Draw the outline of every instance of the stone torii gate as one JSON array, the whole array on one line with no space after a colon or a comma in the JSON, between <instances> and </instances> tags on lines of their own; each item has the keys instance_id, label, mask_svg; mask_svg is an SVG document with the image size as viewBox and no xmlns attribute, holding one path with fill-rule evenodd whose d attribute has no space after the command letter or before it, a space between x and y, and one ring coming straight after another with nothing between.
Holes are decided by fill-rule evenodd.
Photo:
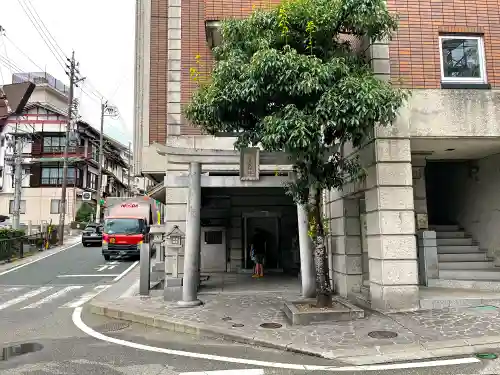
<instances>
[{"instance_id":1,"label":"stone torii gate","mask_svg":"<svg viewBox=\"0 0 500 375\"><path fill-rule=\"evenodd\" d=\"M234 150L206 149L177 147L155 144L158 154L167 157L167 170L164 180L164 186L165 190L180 188L187 189L186 213L183 275L173 274L165 277L165 298L177 300L179 305L186 307L196 306L201 303L197 297L199 282L199 270L201 239L201 187L283 187L285 182L290 181L293 177L288 155L284 153L276 153L264 152L257 148L247 148L241 152ZM302 288L303 297L313 297L316 289L311 243L308 237L308 219L305 207L297 206ZM229 170L239 170L239 176L233 176L210 175L211 171ZM167 241L166 246L166 263L170 252L178 254L178 247L169 246ZM167 212L165 233L172 232L174 225L169 220ZM267 169L269 171L278 171L275 176L261 176L260 172ZM168 211L168 193L166 201ZM168 264L164 264L167 273Z\"/></svg>"}]
</instances>

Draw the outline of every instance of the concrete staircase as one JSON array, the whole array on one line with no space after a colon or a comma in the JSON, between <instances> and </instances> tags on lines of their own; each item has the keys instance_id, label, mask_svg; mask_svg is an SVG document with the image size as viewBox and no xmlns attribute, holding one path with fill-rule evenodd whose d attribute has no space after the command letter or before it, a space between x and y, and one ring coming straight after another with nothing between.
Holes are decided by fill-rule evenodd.
<instances>
[{"instance_id":1,"label":"concrete staircase","mask_svg":"<svg viewBox=\"0 0 500 375\"><path fill-rule=\"evenodd\" d=\"M439 279L429 280L429 286L442 287L465 288L482 289L500 291L500 267L495 267L493 260L487 256L487 252L480 249L477 242L457 225L434 225L429 228L436 231L436 236L438 257Z\"/></svg>"}]
</instances>

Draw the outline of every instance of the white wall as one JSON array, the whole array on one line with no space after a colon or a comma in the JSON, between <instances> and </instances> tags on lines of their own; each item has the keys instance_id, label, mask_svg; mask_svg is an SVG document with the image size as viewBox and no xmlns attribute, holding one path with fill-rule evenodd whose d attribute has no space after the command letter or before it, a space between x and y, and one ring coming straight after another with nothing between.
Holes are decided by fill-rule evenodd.
<instances>
[{"instance_id":1,"label":"white wall","mask_svg":"<svg viewBox=\"0 0 500 375\"><path fill-rule=\"evenodd\" d=\"M61 195L61 188L52 188L46 187L44 188L24 188L22 194L22 200L26 202L26 213L21 215L21 223L26 223L30 220L37 225L43 221L47 222L51 221L56 224L59 223L59 214L51 214L51 199L60 199ZM79 202L78 198L75 199L75 193L81 191L81 189L67 188L67 209L65 222L69 224L74 218ZM9 215L9 201L14 199L12 193L0 194L0 214Z\"/></svg>"}]
</instances>

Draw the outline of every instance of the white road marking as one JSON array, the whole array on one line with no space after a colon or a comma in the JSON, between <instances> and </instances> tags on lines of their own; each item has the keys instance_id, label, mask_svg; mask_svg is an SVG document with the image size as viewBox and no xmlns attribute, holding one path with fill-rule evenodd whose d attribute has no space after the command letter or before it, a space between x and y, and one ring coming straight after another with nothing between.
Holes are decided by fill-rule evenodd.
<instances>
[{"instance_id":1,"label":"white road marking","mask_svg":"<svg viewBox=\"0 0 500 375\"><path fill-rule=\"evenodd\" d=\"M218 370L212 371L190 372L185 372L178 374L181 375L264 375L264 370L262 369L243 369L239 370Z\"/></svg>"},{"instance_id":2,"label":"white road marking","mask_svg":"<svg viewBox=\"0 0 500 375\"><path fill-rule=\"evenodd\" d=\"M58 298L68 293L73 290L80 289L84 286L69 286L67 287L62 289L53 294L50 295L34 303L22 308L23 309L31 309L40 307L42 304L53 301L53 300Z\"/></svg>"},{"instance_id":3,"label":"white road marking","mask_svg":"<svg viewBox=\"0 0 500 375\"><path fill-rule=\"evenodd\" d=\"M94 288L93 291L88 292L84 294L79 298L75 300L65 304L66 305L61 306L61 308L77 308L81 306L95 297L102 292L110 287L112 285L101 285Z\"/></svg>"},{"instance_id":4,"label":"white road marking","mask_svg":"<svg viewBox=\"0 0 500 375\"><path fill-rule=\"evenodd\" d=\"M41 287L41 288L34 290L31 291L25 294L11 300L7 301L4 303L0 305L0 310L10 307L16 304L20 303L33 297L43 293L53 288L51 287Z\"/></svg>"},{"instance_id":5,"label":"white road marking","mask_svg":"<svg viewBox=\"0 0 500 375\"><path fill-rule=\"evenodd\" d=\"M69 278L88 277L113 277L120 276L117 274L77 274L73 275L58 275L57 278Z\"/></svg>"},{"instance_id":6,"label":"white road marking","mask_svg":"<svg viewBox=\"0 0 500 375\"><path fill-rule=\"evenodd\" d=\"M0 272L0 276L16 271L22 268L34 263L52 256L61 252L67 250L80 244L80 241L76 243L68 246L57 251L42 257L38 258L26 263L20 265L2 272Z\"/></svg>"},{"instance_id":7,"label":"white road marking","mask_svg":"<svg viewBox=\"0 0 500 375\"><path fill-rule=\"evenodd\" d=\"M100 340L119 345L142 350L178 356L209 360L230 363L235 363L254 366L297 370L316 371L349 372L358 371L376 371L397 369L433 367L455 365L477 363L481 361L476 358L470 357L445 360L403 363L374 365L335 367L328 366L306 365L287 363L270 362L240 358L228 357L199 353L176 350L150 346L106 336L94 330L83 322L81 318L82 307L78 307L73 311L72 318L74 325L88 335Z\"/></svg>"},{"instance_id":8,"label":"white road marking","mask_svg":"<svg viewBox=\"0 0 500 375\"><path fill-rule=\"evenodd\" d=\"M19 291L25 288L23 287L10 287L8 288L7 288L3 291L8 292L10 292Z\"/></svg>"},{"instance_id":9,"label":"white road marking","mask_svg":"<svg viewBox=\"0 0 500 375\"><path fill-rule=\"evenodd\" d=\"M113 282L116 282L123 278L123 277L131 271L135 267L141 262L137 261L136 261L129 267L114 279L113 278Z\"/></svg>"}]
</instances>

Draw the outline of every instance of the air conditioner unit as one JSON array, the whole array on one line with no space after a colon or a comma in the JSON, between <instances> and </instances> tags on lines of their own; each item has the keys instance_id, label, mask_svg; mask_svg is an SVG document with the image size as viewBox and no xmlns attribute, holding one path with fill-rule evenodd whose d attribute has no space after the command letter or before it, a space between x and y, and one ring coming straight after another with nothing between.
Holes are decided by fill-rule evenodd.
<instances>
[{"instance_id":1,"label":"air conditioner unit","mask_svg":"<svg viewBox=\"0 0 500 375\"><path fill-rule=\"evenodd\" d=\"M87 201L93 200L92 199L92 193L87 191L86 191L82 193L82 200Z\"/></svg>"}]
</instances>

